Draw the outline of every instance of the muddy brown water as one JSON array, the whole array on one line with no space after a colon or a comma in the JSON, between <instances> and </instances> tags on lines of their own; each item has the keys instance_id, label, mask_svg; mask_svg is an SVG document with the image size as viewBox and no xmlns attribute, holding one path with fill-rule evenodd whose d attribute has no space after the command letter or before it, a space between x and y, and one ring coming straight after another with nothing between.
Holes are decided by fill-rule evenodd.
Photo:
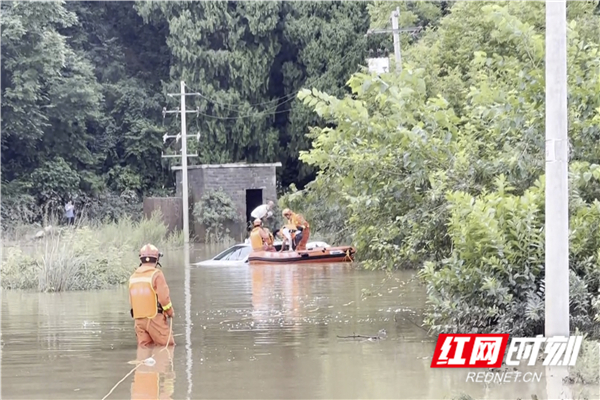
<instances>
[{"instance_id":1,"label":"muddy brown water","mask_svg":"<svg viewBox=\"0 0 600 400\"><path fill-rule=\"evenodd\" d=\"M425 288L415 283L403 284L411 279L413 272L398 272L386 278L385 273L362 271L347 264L327 265L294 265L219 267L186 267L183 252L167 253L163 264L175 310L174 329L176 345L172 352L163 352L154 357L156 365L139 367L118 386L107 399L293 399L449 399L461 393L467 393L477 399L489 399L546 398L546 379L531 383L465 383L468 369L430 369L435 342L419 325L425 302ZM102 399L116 383L135 367L129 362L147 358L152 354L137 352L126 287L112 290L47 294L13 291L2 291L2 399ZM206 259L221 250L195 246L189 257L192 263ZM383 339L371 341L337 338L354 334L375 335L383 328L388 335ZM587 398L598 398L598 388L586 388Z\"/></svg>"}]
</instances>

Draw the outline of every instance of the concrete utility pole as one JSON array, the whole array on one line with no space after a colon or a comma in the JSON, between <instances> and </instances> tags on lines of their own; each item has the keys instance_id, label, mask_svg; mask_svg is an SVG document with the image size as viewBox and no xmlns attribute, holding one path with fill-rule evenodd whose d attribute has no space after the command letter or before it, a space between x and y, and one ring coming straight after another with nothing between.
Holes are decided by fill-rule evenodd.
<instances>
[{"instance_id":1,"label":"concrete utility pole","mask_svg":"<svg viewBox=\"0 0 600 400\"><path fill-rule=\"evenodd\" d=\"M373 34L382 34L393 33L394 43L394 49L396 65L396 70L399 74L402 70L401 53L400 32L415 32L420 31L421 27L411 27L407 28L399 29L399 23L400 9L398 6L391 14L392 25L392 29L368 29L366 36Z\"/></svg>"},{"instance_id":2,"label":"concrete utility pole","mask_svg":"<svg viewBox=\"0 0 600 400\"><path fill-rule=\"evenodd\" d=\"M180 93L171 93L167 95L172 97L176 95L180 96L180 109L178 110L168 111L163 108L163 119L167 114L174 113L181 113L181 134L171 136L166 134L162 138L166 142L167 138L176 138L177 142L180 138L182 139L181 154L180 156L182 160L181 164L182 172L182 196L184 243L189 243L189 195L188 178L187 157L197 157L197 155L189 155L187 152L187 136L186 113L199 113L199 109L195 110L186 110L185 98L189 95L199 95L196 93L185 93L185 82L181 80L180 84L181 86ZM164 155L161 157L165 158L178 157L178 155ZM199 133L195 136L199 142L200 137Z\"/></svg>"},{"instance_id":3,"label":"concrete utility pole","mask_svg":"<svg viewBox=\"0 0 600 400\"><path fill-rule=\"evenodd\" d=\"M183 212L183 217L184 243L189 243L189 212L188 179L187 156L187 136L185 94L185 85L184 81L180 81L180 97L181 123L182 147L181 146L182 162L182 190Z\"/></svg>"},{"instance_id":4,"label":"concrete utility pole","mask_svg":"<svg viewBox=\"0 0 600 400\"><path fill-rule=\"evenodd\" d=\"M398 31L399 25L400 8L398 6L395 11L392 12L391 16L393 33L394 49L396 64L396 70L399 74L402 69L401 55L400 36Z\"/></svg>"},{"instance_id":5,"label":"concrete utility pole","mask_svg":"<svg viewBox=\"0 0 600 400\"><path fill-rule=\"evenodd\" d=\"M568 142L567 127L568 123L567 100L567 39L566 0L546 0L546 52L545 56L546 98L546 110L545 127L546 131L545 206L545 337L558 336L569 336L569 244L568 240L569 228L568 203Z\"/></svg>"}]
</instances>

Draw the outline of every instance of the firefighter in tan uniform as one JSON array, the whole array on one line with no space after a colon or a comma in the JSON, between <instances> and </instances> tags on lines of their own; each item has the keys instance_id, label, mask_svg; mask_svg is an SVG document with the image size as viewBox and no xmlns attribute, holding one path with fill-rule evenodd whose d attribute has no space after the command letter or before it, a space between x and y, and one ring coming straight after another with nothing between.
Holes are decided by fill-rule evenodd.
<instances>
[{"instance_id":1,"label":"firefighter in tan uniform","mask_svg":"<svg viewBox=\"0 0 600 400\"><path fill-rule=\"evenodd\" d=\"M155 246L148 244L140 249L139 255L141 263L129 279L129 295L131 307L131 314L135 321L134 326L139 346L146 347L154 344L160 346L175 345L168 317L173 317L174 313L169 293L169 289L163 273L158 267L161 254Z\"/></svg>"},{"instance_id":2,"label":"firefighter in tan uniform","mask_svg":"<svg viewBox=\"0 0 600 400\"><path fill-rule=\"evenodd\" d=\"M251 232L249 237L252 248L255 251L276 251L273 245L274 239L273 235L261 226L263 222L259 219L255 219L253 223L254 226Z\"/></svg>"}]
</instances>

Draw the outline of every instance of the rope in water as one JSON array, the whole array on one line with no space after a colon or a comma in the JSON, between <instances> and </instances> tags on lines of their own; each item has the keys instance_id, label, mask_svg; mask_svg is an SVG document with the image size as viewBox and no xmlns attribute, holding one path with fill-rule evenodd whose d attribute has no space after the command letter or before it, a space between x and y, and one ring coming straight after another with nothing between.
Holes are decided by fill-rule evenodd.
<instances>
[{"instance_id":1,"label":"rope in water","mask_svg":"<svg viewBox=\"0 0 600 400\"><path fill-rule=\"evenodd\" d=\"M141 360L143 361L138 361L136 366L124 376L121 380L116 383L113 387L107 394L107 395L102 398L102 400L106 400L119 385L138 368L142 365L143 365L146 360ZM162 352L168 348L172 333L172 323L173 319L171 316L169 326L169 334L166 345L158 352ZM153 357L157 354L155 353L154 352L150 358L155 358Z\"/></svg>"}]
</instances>

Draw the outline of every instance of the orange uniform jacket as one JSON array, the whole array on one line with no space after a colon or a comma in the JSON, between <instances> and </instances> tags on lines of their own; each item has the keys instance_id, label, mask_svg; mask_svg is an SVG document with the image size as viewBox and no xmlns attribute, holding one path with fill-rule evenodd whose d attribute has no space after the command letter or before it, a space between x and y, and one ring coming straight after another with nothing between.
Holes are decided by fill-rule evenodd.
<instances>
[{"instance_id":1,"label":"orange uniform jacket","mask_svg":"<svg viewBox=\"0 0 600 400\"><path fill-rule=\"evenodd\" d=\"M310 234L310 227L308 223L301 214L291 213L291 222L295 225L303 228L300 242L297 244L296 249L298 251L306 249L306 244L308 241Z\"/></svg>"},{"instance_id":2,"label":"orange uniform jacket","mask_svg":"<svg viewBox=\"0 0 600 400\"><path fill-rule=\"evenodd\" d=\"M292 213L291 216L291 222L295 227L299 226L305 229L310 227L308 223L301 214Z\"/></svg>"}]
</instances>

